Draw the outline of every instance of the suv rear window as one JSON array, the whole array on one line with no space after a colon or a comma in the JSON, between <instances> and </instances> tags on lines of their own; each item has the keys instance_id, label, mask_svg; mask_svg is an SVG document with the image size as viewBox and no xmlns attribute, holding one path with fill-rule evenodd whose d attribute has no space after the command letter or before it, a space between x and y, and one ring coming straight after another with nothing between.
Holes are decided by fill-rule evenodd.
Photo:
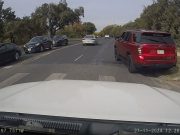
<instances>
[{"instance_id":1,"label":"suv rear window","mask_svg":"<svg viewBox=\"0 0 180 135\"><path fill-rule=\"evenodd\" d=\"M159 44L174 44L174 42L170 34L162 33L142 33L141 36L140 40L136 40L139 41L140 43L144 43ZM136 37L138 37L137 35Z\"/></svg>"}]
</instances>

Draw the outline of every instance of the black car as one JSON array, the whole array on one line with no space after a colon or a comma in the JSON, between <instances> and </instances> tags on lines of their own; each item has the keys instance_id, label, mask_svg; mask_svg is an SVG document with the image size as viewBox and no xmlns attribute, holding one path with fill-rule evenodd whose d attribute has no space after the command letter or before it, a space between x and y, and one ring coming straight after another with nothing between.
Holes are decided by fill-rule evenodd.
<instances>
[{"instance_id":1,"label":"black car","mask_svg":"<svg viewBox=\"0 0 180 135\"><path fill-rule=\"evenodd\" d=\"M68 39L66 35L61 36L59 35L55 35L53 38L53 45L56 46L68 45Z\"/></svg>"},{"instance_id":2,"label":"black car","mask_svg":"<svg viewBox=\"0 0 180 135\"><path fill-rule=\"evenodd\" d=\"M12 43L0 43L0 62L1 64L5 62L12 61L10 60L14 60L16 61L20 59L20 57L22 54L21 50L16 44Z\"/></svg>"},{"instance_id":3,"label":"black car","mask_svg":"<svg viewBox=\"0 0 180 135\"><path fill-rule=\"evenodd\" d=\"M25 45L24 44L24 49L25 53L29 53L42 52L47 49L51 49L53 48L53 44L51 39L47 36L37 36L33 38Z\"/></svg>"}]
</instances>

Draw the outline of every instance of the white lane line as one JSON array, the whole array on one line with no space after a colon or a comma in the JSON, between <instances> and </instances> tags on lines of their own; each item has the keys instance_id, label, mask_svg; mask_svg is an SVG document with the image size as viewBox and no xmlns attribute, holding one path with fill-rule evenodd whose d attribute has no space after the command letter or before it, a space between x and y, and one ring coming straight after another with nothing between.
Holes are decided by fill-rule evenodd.
<instances>
[{"instance_id":1,"label":"white lane line","mask_svg":"<svg viewBox=\"0 0 180 135\"><path fill-rule=\"evenodd\" d=\"M8 86L9 86L20 80L26 76L30 74L28 73L18 73L16 74L1 82L0 83L0 88L2 88Z\"/></svg>"},{"instance_id":2,"label":"white lane line","mask_svg":"<svg viewBox=\"0 0 180 135\"><path fill-rule=\"evenodd\" d=\"M20 64L24 64L35 61L43 57L48 55L57 51L61 51L61 50L75 46L81 45L81 43L76 43L78 44L75 44L67 46L53 50L51 52L43 54L41 54L38 56L33 57L20 63Z\"/></svg>"},{"instance_id":3,"label":"white lane line","mask_svg":"<svg viewBox=\"0 0 180 135\"><path fill-rule=\"evenodd\" d=\"M52 74L45 79L46 81L55 80L63 80L66 76L66 74L62 73L54 73Z\"/></svg>"},{"instance_id":4,"label":"white lane line","mask_svg":"<svg viewBox=\"0 0 180 135\"><path fill-rule=\"evenodd\" d=\"M74 60L76 62L77 61L85 55L81 55Z\"/></svg>"},{"instance_id":5,"label":"white lane line","mask_svg":"<svg viewBox=\"0 0 180 135\"><path fill-rule=\"evenodd\" d=\"M99 75L99 79L97 80L101 81L105 81L116 82L116 81L115 77L111 76L103 76Z\"/></svg>"},{"instance_id":6,"label":"white lane line","mask_svg":"<svg viewBox=\"0 0 180 135\"><path fill-rule=\"evenodd\" d=\"M7 66L2 69L9 69L13 67L14 66Z\"/></svg>"}]
</instances>

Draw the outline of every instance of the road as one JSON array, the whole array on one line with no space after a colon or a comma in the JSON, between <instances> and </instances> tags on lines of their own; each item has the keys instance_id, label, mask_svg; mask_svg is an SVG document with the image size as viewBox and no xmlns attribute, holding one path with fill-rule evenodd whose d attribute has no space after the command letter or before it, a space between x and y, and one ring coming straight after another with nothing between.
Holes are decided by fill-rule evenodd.
<instances>
[{"instance_id":1,"label":"road","mask_svg":"<svg viewBox=\"0 0 180 135\"><path fill-rule=\"evenodd\" d=\"M149 85L155 87L165 88L177 91L180 90L179 86L175 86L170 84L164 83L157 78L162 74L157 71L144 71L134 74L129 73L127 68L124 62L116 62L114 59L114 52L113 48L114 40L112 39L106 39L102 38L98 40L98 45L94 46L84 46L80 43L72 43L71 45L63 47L53 49L52 51L48 51L41 53L32 54L24 56L23 57L20 62L12 63L0 67L0 88L16 84L31 82L50 80L58 79L59 80L65 79L68 80L84 80L105 81L120 82L137 83Z\"/></svg>"}]
</instances>

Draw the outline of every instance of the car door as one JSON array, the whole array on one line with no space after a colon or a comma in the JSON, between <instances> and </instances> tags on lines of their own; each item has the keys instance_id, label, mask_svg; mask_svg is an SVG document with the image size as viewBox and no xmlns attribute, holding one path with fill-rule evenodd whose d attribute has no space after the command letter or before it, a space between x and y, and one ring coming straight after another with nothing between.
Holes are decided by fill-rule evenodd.
<instances>
[{"instance_id":1,"label":"car door","mask_svg":"<svg viewBox=\"0 0 180 135\"><path fill-rule=\"evenodd\" d=\"M7 61L7 56L8 52L7 54L7 48L5 44L1 45L0 46L0 63L5 62L3 61Z\"/></svg>"},{"instance_id":2,"label":"car door","mask_svg":"<svg viewBox=\"0 0 180 135\"><path fill-rule=\"evenodd\" d=\"M50 47L52 44L52 42L50 38L48 37L44 37L44 40L45 48L50 48Z\"/></svg>"},{"instance_id":3,"label":"car door","mask_svg":"<svg viewBox=\"0 0 180 135\"><path fill-rule=\"evenodd\" d=\"M6 45L7 51L7 59L13 59L16 51L15 49L15 45L12 43L10 43Z\"/></svg>"},{"instance_id":4,"label":"car door","mask_svg":"<svg viewBox=\"0 0 180 135\"><path fill-rule=\"evenodd\" d=\"M131 32L127 32L124 38L123 47L123 56L125 56L126 58L127 54L131 54L131 45L132 45L131 41L132 33Z\"/></svg>"},{"instance_id":5,"label":"car door","mask_svg":"<svg viewBox=\"0 0 180 135\"><path fill-rule=\"evenodd\" d=\"M129 34L129 32L125 32L123 36L122 34L122 39L120 43L120 47L121 51L120 49L121 55L121 56L126 57L127 43L129 42L127 41Z\"/></svg>"},{"instance_id":6,"label":"car door","mask_svg":"<svg viewBox=\"0 0 180 135\"><path fill-rule=\"evenodd\" d=\"M44 48L49 48L48 40L47 37L43 37L43 44Z\"/></svg>"}]
</instances>

